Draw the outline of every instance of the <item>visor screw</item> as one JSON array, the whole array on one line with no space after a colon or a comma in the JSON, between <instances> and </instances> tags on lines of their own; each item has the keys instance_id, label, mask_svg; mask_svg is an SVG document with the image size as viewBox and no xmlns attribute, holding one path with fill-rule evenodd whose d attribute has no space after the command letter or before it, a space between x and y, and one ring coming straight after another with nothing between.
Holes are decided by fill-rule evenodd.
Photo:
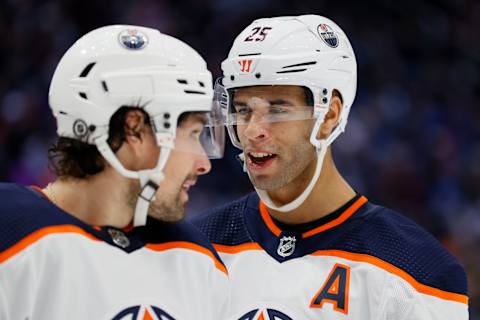
<instances>
[{"instance_id":1,"label":"visor screw","mask_svg":"<svg viewBox=\"0 0 480 320\"><path fill-rule=\"evenodd\" d=\"M323 93L325 96L328 92L328 90L327 89L323 89Z\"/></svg>"},{"instance_id":2,"label":"visor screw","mask_svg":"<svg viewBox=\"0 0 480 320\"><path fill-rule=\"evenodd\" d=\"M235 76L233 75L231 75L230 78L231 81L234 81L235 80Z\"/></svg>"},{"instance_id":3,"label":"visor screw","mask_svg":"<svg viewBox=\"0 0 480 320\"><path fill-rule=\"evenodd\" d=\"M328 101L329 100L325 97L322 99L323 103L327 103Z\"/></svg>"},{"instance_id":4,"label":"visor screw","mask_svg":"<svg viewBox=\"0 0 480 320\"><path fill-rule=\"evenodd\" d=\"M168 113L166 113L163 115L164 119L169 119L170 118L170 114Z\"/></svg>"},{"instance_id":5,"label":"visor screw","mask_svg":"<svg viewBox=\"0 0 480 320\"><path fill-rule=\"evenodd\" d=\"M255 76L258 80L261 76L261 74L260 73L256 73Z\"/></svg>"},{"instance_id":6,"label":"visor screw","mask_svg":"<svg viewBox=\"0 0 480 320\"><path fill-rule=\"evenodd\" d=\"M94 132L96 128L96 126L94 125L90 125L88 128L90 132Z\"/></svg>"},{"instance_id":7,"label":"visor screw","mask_svg":"<svg viewBox=\"0 0 480 320\"><path fill-rule=\"evenodd\" d=\"M166 128L166 129L170 128L170 123L169 122L165 122L164 124L164 128Z\"/></svg>"}]
</instances>

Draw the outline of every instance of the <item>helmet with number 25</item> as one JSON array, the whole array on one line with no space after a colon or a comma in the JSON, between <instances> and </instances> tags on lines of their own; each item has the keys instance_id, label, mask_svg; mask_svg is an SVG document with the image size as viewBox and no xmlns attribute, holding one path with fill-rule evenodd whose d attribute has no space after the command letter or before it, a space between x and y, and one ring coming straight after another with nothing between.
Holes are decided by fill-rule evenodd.
<instances>
[{"instance_id":1,"label":"helmet with number 25","mask_svg":"<svg viewBox=\"0 0 480 320\"><path fill-rule=\"evenodd\" d=\"M265 190L256 189L258 194L267 206L280 212L289 212L300 206L310 193L319 176L327 148L344 130L356 92L357 76L357 66L354 52L348 38L339 26L328 18L316 15L303 15L257 19L242 31L235 40L227 58L222 62L223 78L216 81L215 98L220 102L226 113L228 131L232 142L237 148L242 148L235 127L228 118L235 116L231 100L232 94L236 89L253 86L278 85L290 85L301 86L308 89L313 97L313 116L315 123L310 136L310 142L317 150L317 167L309 184L300 196L291 202L282 206L276 206L270 198ZM343 105L338 124L326 139L318 139L317 134L328 110L333 90L339 91Z\"/></svg>"}]
</instances>

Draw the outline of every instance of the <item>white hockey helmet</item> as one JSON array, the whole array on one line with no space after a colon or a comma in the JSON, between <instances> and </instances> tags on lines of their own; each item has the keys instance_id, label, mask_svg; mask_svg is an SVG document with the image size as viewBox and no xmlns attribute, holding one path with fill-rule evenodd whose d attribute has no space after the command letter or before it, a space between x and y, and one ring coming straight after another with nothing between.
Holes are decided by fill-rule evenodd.
<instances>
[{"instance_id":1,"label":"white hockey helmet","mask_svg":"<svg viewBox=\"0 0 480 320\"><path fill-rule=\"evenodd\" d=\"M242 148L234 125L227 118L234 113L230 97L234 90L243 87L269 85L294 85L308 88L313 96L315 125L310 136L310 142L317 148L317 169L309 185L299 197L292 202L279 207L274 204L264 190L256 190L267 206L279 211L287 212L299 207L308 196L318 178L327 147L344 131L350 109L356 93L357 75L357 66L354 52L348 38L339 26L328 18L316 15L303 15L257 19L240 33L234 42L227 59L222 62L223 77L216 85L216 96L226 113L228 131L232 142L237 148ZM317 139L317 134L328 110L333 89L340 93L343 104L338 125L326 139Z\"/></svg>"},{"instance_id":2,"label":"white hockey helmet","mask_svg":"<svg viewBox=\"0 0 480 320\"><path fill-rule=\"evenodd\" d=\"M192 48L178 39L162 34L157 30L140 26L114 25L96 29L83 36L71 46L61 59L54 73L49 92L49 103L57 122L57 132L60 137L67 137L95 145L104 158L122 175L130 178L139 179L142 190L138 200L134 220L135 226L145 224L149 204L163 178L162 170L175 143L176 130L178 117L184 112L209 112L211 123L207 127L207 134L201 136L205 138L205 152L211 157L219 157L223 155L222 129L218 125L223 121L215 116L222 112L212 112L212 77L202 57ZM154 169L138 171L127 170L118 160L108 144L109 123L112 115L123 106L141 106L149 116L158 144L161 150L157 165Z\"/></svg>"}]
</instances>

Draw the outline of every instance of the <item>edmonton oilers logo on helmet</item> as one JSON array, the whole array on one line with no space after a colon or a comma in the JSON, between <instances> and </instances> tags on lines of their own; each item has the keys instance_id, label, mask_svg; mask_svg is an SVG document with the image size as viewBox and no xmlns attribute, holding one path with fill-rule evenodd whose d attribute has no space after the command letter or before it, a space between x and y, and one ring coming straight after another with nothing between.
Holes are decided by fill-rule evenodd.
<instances>
[{"instance_id":1,"label":"edmonton oilers logo on helmet","mask_svg":"<svg viewBox=\"0 0 480 320\"><path fill-rule=\"evenodd\" d=\"M273 309L257 309L250 311L245 314L238 319L239 320L293 320L292 318L285 314L277 310Z\"/></svg>"},{"instance_id":2,"label":"edmonton oilers logo on helmet","mask_svg":"<svg viewBox=\"0 0 480 320\"><path fill-rule=\"evenodd\" d=\"M74 135L78 138L84 138L88 135L89 131L86 122L81 119L78 119L74 122L73 127L73 131Z\"/></svg>"},{"instance_id":3,"label":"edmonton oilers logo on helmet","mask_svg":"<svg viewBox=\"0 0 480 320\"><path fill-rule=\"evenodd\" d=\"M277 249L277 253L282 257L287 257L294 253L296 240L295 236L285 236L280 239L279 245Z\"/></svg>"},{"instance_id":4,"label":"edmonton oilers logo on helmet","mask_svg":"<svg viewBox=\"0 0 480 320\"><path fill-rule=\"evenodd\" d=\"M121 311L115 316L111 320L145 320L149 319L154 320L176 320L176 319L163 310L157 307L153 306L148 306L139 305L135 306L129 307Z\"/></svg>"},{"instance_id":5,"label":"edmonton oilers logo on helmet","mask_svg":"<svg viewBox=\"0 0 480 320\"><path fill-rule=\"evenodd\" d=\"M128 29L121 31L118 37L119 41L125 48L130 49L138 50L143 48L147 45L148 41L148 40L147 36L140 31L136 29Z\"/></svg>"},{"instance_id":6,"label":"edmonton oilers logo on helmet","mask_svg":"<svg viewBox=\"0 0 480 320\"><path fill-rule=\"evenodd\" d=\"M337 47L339 43L339 40L337 35L333 30L331 27L326 24L320 24L317 28L318 34L327 45L333 48Z\"/></svg>"}]
</instances>

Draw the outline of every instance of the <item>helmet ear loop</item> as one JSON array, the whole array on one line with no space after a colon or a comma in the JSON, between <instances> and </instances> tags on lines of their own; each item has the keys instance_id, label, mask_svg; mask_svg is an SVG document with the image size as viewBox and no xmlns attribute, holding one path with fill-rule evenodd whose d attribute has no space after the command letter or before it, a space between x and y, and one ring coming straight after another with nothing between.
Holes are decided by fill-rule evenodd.
<instances>
[{"instance_id":1,"label":"helmet ear loop","mask_svg":"<svg viewBox=\"0 0 480 320\"><path fill-rule=\"evenodd\" d=\"M316 104L314 107L314 118L316 118L315 124L312 130L310 137L310 143L317 149L317 153L318 153L318 149L321 148L321 141L326 139L321 139L317 138L318 135L320 131L326 115L331 108L331 107L324 104Z\"/></svg>"},{"instance_id":2,"label":"helmet ear loop","mask_svg":"<svg viewBox=\"0 0 480 320\"><path fill-rule=\"evenodd\" d=\"M158 157L157 164L154 168L138 171L140 182L141 191L139 194L135 208L134 217L134 226L142 226L146 224L149 206L154 199L160 184L165 178L163 171L171 152L174 147L174 142L176 134L176 125L171 127L170 123L177 123L178 119L178 115L165 117L165 113L150 119L152 128L154 131L157 144L161 149ZM164 120L172 118L172 120L166 121ZM160 131L156 130L161 127Z\"/></svg>"}]
</instances>

